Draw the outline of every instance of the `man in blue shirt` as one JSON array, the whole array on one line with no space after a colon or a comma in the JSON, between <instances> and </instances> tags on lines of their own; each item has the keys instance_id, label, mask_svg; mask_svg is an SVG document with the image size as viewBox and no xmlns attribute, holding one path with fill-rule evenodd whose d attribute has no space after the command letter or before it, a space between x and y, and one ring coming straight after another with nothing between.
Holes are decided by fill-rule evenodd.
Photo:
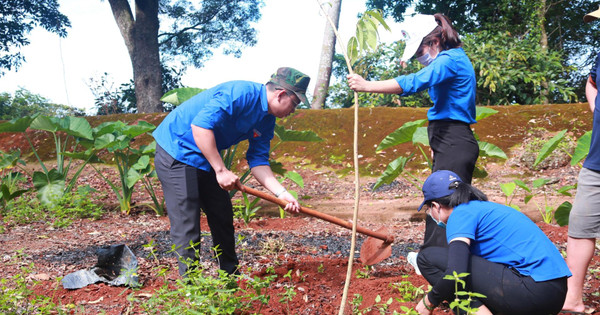
<instances>
[{"instance_id":1,"label":"man in blue shirt","mask_svg":"<svg viewBox=\"0 0 600 315\"><path fill-rule=\"evenodd\" d=\"M282 67L264 84L245 81L233 81L220 84L193 97L179 106L168 115L152 134L157 142L155 165L158 177L162 185L168 214L171 225L170 234L179 256L179 274L185 276L191 261L196 261L200 238L200 209L206 214L214 245L217 249L220 268L230 274L239 274L238 267L239 262L235 250L233 210L228 191L242 186L239 177L226 167L219 152L247 139L249 143L246 157L253 175L262 185L281 199L288 201L285 211L299 212L299 202L277 181L269 165L270 142L273 137L276 118L282 118L290 115L301 101L308 104L305 94L310 80L308 76L292 68Z\"/></svg>"}]
</instances>

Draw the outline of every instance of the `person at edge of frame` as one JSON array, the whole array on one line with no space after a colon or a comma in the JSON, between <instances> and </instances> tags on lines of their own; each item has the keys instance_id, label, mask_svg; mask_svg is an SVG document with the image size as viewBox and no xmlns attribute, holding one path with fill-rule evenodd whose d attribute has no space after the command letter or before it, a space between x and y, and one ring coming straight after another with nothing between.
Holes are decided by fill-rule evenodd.
<instances>
[{"instance_id":1,"label":"person at edge of frame","mask_svg":"<svg viewBox=\"0 0 600 315\"><path fill-rule=\"evenodd\" d=\"M556 314L560 312L567 293L567 278L572 275L558 249L535 223L523 213L507 206L488 201L486 195L476 188L464 182L453 171L441 170L435 172L427 178L423 185L424 200L419 208L424 208L440 226L445 228L449 245L445 247L431 246L420 251L417 260L418 266L425 278L433 287L420 301L415 309L422 315L431 315L435 307L445 300L451 302L455 300L455 285L458 291L477 293L486 297L457 296L464 301L471 299L465 307L472 310L477 308L475 314L538 315ZM443 279L454 274L468 274L461 278L465 286L453 279ZM453 311L466 315L466 310L455 307Z\"/></svg>"},{"instance_id":2,"label":"person at edge of frame","mask_svg":"<svg viewBox=\"0 0 600 315\"><path fill-rule=\"evenodd\" d=\"M600 113L595 110L600 101L598 97L597 80L600 73L600 53L599 53L587 79L586 86L586 95L592 114L593 122L591 142L589 152L579 173L576 193L572 209L569 216L566 262L574 276L568 279L568 290L566 299L563 306L563 310L572 314L589 314L595 311L591 309L586 309L583 299L583 288L589 265L594 255L596 239L600 237L600 188L598 184L600 180ZM600 18L600 8L584 16L583 20L586 24Z\"/></svg>"},{"instance_id":3,"label":"person at edge of frame","mask_svg":"<svg viewBox=\"0 0 600 315\"><path fill-rule=\"evenodd\" d=\"M170 225L170 234L178 255L179 275L186 277L190 261L197 261L196 248L190 245L199 244L201 239L200 222L201 211L205 212L220 268L229 274L240 274L238 268L239 262L235 249L235 241L232 203L228 191L243 188L239 177L225 166L219 152L245 140L249 143L246 157L253 176L267 189L279 198L288 202L284 210L293 213L299 212L299 203L276 179L269 165L270 142L273 137L276 118L286 117L293 113L300 102L308 103L305 93L311 78L294 68L280 67L266 84L244 81L233 81L222 83L200 93L186 101L169 113L153 133L156 143L155 168L163 189Z\"/></svg>"}]
</instances>

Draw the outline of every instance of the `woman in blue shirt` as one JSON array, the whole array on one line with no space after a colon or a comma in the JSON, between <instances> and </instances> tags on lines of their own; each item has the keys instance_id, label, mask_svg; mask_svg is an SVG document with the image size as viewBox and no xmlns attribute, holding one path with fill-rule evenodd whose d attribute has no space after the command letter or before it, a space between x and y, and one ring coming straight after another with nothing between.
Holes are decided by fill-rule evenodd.
<instances>
[{"instance_id":1,"label":"woman in blue shirt","mask_svg":"<svg viewBox=\"0 0 600 315\"><path fill-rule=\"evenodd\" d=\"M563 258L556 247L536 225L522 213L510 207L487 201L485 194L468 184L461 181L457 174L450 171L443 170L432 173L423 185L424 200L420 207L425 207L437 224L445 228L449 247L429 247L420 251L417 261L421 273L433 287L431 291L420 301L415 309L421 314L432 314L434 308L443 301L454 301L455 281L443 279L447 275L467 273L466 288L459 287L459 291L481 293L487 297L472 300L470 307L479 309L477 314L556 314L560 312L567 293L567 279L571 274Z\"/></svg>"},{"instance_id":2,"label":"woman in blue shirt","mask_svg":"<svg viewBox=\"0 0 600 315\"><path fill-rule=\"evenodd\" d=\"M425 67L418 72L383 81L367 81L358 74L348 75L348 83L351 89L362 92L398 94L402 96L410 95L427 89L434 104L427 114L429 122L428 129L429 144L433 152L433 170L451 170L460 176L465 183L470 183L479 152L479 146L469 125L476 123L476 112L475 105L476 83L475 73L472 64L462 48L462 42L448 17L440 13L433 15L417 15L407 22L414 27L412 31L404 31L406 46L401 61L404 63L415 56ZM445 240L444 233L438 229L429 216L426 220L426 227L423 248L430 246L444 246Z\"/></svg>"}]
</instances>

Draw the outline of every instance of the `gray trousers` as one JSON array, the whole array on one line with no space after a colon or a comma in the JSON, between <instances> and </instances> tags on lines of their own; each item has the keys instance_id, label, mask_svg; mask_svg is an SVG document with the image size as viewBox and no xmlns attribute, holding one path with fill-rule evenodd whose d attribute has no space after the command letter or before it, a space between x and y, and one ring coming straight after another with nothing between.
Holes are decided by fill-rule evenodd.
<instances>
[{"instance_id":1,"label":"gray trousers","mask_svg":"<svg viewBox=\"0 0 600 315\"><path fill-rule=\"evenodd\" d=\"M200 220L202 210L206 215L213 241L213 247L217 248L219 267L230 274L236 274L239 263L235 250L235 241L233 221L233 210L229 193L218 185L214 171L207 172L178 161L172 157L157 144L155 159L155 168L162 186L168 215L170 222L170 233L172 241L177 247L176 251L179 255L179 274L185 276L189 264L185 260L198 261L196 251L200 251ZM194 249L189 244L194 244Z\"/></svg>"}]
</instances>

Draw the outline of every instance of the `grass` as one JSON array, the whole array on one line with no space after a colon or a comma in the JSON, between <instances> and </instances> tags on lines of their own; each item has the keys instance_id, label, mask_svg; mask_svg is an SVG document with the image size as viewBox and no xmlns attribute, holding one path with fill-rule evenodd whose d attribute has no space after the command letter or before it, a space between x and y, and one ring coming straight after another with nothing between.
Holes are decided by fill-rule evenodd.
<instances>
[{"instance_id":1,"label":"grass","mask_svg":"<svg viewBox=\"0 0 600 315\"><path fill-rule=\"evenodd\" d=\"M82 186L77 191L66 194L54 205L48 206L41 205L37 198L31 194L22 196L9 202L6 207L0 210L4 223L8 226L21 225L39 222L43 222L55 228L62 228L70 226L75 219L88 218L95 220L100 218L104 212L103 208L99 205L93 202L90 196L92 190L85 188L88 186Z\"/></svg>"}]
</instances>

